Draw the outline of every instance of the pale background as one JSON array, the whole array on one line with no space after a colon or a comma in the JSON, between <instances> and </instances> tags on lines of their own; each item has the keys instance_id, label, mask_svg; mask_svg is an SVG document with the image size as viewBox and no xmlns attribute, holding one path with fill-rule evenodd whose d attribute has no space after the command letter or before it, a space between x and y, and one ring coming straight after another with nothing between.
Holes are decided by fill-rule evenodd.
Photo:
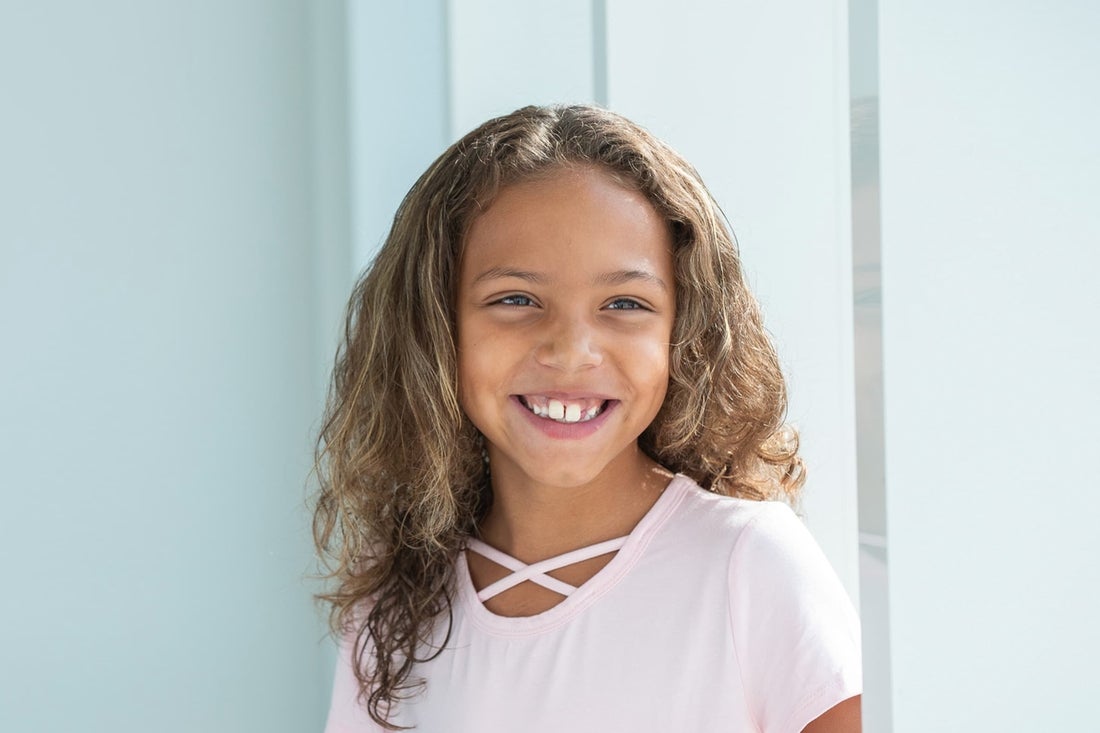
<instances>
[{"instance_id":1,"label":"pale background","mask_svg":"<svg viewBox=\"0 0 1100 733\"><path fill-rule=\"evenodd\" d=\"M0 15L0 731L304 731L322 727L332 662L314 592L306 500L312 443L344 300L357 272L369 262L405 189L445 146L481 120L531 102L597 101L632 117L672 143L697 165L730 219L790 378L791 410L810 469L804 516L864 615L867 731L1097 730L1085 702L1099 650L1099 484L1092 469L1100 427L1097 269L1100 265L1100 97L1093 90L1100 63L1100 4L1082 0L1046 4L788 0L776 3L624 0L355 2L3 2Z\"/></svg>"}]
</instances>

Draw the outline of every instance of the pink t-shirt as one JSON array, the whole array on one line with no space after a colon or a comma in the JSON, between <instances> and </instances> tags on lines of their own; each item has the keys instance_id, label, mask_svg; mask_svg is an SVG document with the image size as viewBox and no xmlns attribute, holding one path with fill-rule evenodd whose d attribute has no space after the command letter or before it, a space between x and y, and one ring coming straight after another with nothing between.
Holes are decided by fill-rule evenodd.
<instances>
[{"instance_id":1,"label":"pink t-shirt","mask_svg":"<svg viewBox=\"0 0 1100 733\"><path fill-rule=\"evenodd\" d=\"M606 566L555 607L531 617L513 618L494 615L478 599L462 552L457 559L453 629L444 652L413 670L428 683L422 693L398 706L392 722L423 732L542 733L709 731L795 733L837 703L861 692L860 636L857 616L838 578L803 524L785 504L728 498L706 492L687 477L677 476ZM326 733L379 730L356 700L357 689L346 646L341 650Z\"/></svg>"}]
</instances>

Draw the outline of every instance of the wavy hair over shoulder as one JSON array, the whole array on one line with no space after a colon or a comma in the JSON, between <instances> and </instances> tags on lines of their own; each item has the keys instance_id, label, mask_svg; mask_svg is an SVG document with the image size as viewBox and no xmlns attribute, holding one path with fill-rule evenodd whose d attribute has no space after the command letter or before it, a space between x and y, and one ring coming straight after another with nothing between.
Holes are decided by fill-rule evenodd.
<instances>
[{"instance_id":1,"label":"wavy hair over shoulder","mask_svg":"<svg viewBox=\"0 0 1100 733\"><path fill-rule=\"evenodd\" d=\"M454 296L465 231L501 188L570 166L593 166L646 197L668 223L673 235L677 299L667 397L658 415L639 440L643 450L668 469L688 475L712 492L756 499L795 497L804 479L796 432L785 426L786 392L775 351L766 335L756 301L745 284L736 245L720 211L692 166L647 131L615 113L589 106L531 107L488 121L455 143L430 166L403 199L383 248L353 291L317 448L318 493L314 519L315 541L335 583L321 598L330 603L333 630L352 640L354 666L370 716L385 726L394 705L420 688L412 667L438 645L431 642L442 618L450 619L453 559L488 506L489 496L476 430L460 409L457 391Z\"/></svg>"}]
</instances>

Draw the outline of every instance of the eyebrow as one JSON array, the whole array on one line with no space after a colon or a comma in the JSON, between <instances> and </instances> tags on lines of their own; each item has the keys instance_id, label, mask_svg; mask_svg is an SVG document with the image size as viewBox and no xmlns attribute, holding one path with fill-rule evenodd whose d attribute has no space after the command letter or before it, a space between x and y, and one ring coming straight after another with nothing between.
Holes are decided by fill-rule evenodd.
<instances>
[{"instance_id":1,"label":"eyebrow","mask_svg":"<svg viewBox=\"0 0 1100 733\"><path fill-rule=\"evenodd\" d=\"M620 270L601 274L594 278L593 282L599 285L620 285L636 281L642 281L651 283L656 285L663 290L668 291L668 287L664 280L655 274L647 270L632 269L630 270Z\"/></svg>"},{"instance_id":2,"label":"eyebrow","mask_svg":"<svg viewBox=\"0 0 1100 733\"><path fill-rule=\"evenodd\" d=\"M501 266L495 266L486 270L480 274L474 279L473 285L488 280L503 278L514 278L537 284L545 283L547 278L541 274L529 271L519 270L514 268Z\"/></svg>"},{"instance_id":3,"label":"eyebrow","mask_svg":"<svg viewBox=\"0 0 1100 733\"><path fill-rule=\"evenodd\" d=\"M593 283L599 285L615 286L637 281L641 281L654 284L667 292L669 288L663 279L650 271L638 269L630 269L601 273L593 278ZM484 271L473 280L474 284L489 280L501 278L515 278L535 284L545 284L548 280L547 276L540 273L501 266L495 266Z\"/></svg>"}]
</instances>

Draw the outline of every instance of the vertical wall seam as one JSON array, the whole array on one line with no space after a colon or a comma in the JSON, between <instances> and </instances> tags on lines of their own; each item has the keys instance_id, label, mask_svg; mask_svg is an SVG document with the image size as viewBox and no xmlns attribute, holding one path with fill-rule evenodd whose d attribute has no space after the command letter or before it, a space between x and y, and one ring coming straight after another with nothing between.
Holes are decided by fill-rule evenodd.
<instances>
[{"instance_id":1,"label":"vertical wall seam","mask_svg":"<svg viewBox=\"0 0 1100 733\"><path fill-rule=\"evenodd\" d=\"M442 118L444 144L448 146L452 143L456 136L456 126L454 118L453 105L454 86L453 67L452 16L451 0L440 0L440 8L442 32L441 45L442 49L441 60L443 64L442 75L444 92L442 102L443 111Z\"/></svg>"},{"instance_id":2,"label":"vertical wall seam","mask_svg":"<svg viewBox=\"0 0 1100 733\"><path fill-rule=\"evenodd\" d=\"M892 731L892 667L890 651L889 566L886 514L885 434L883 381L881 187L879 144L879 99L878 0L848 0L848 20L852 262L851 269L856 423L857 481L859 500L859 542L861 599L865 668L864 720L869 730Z\"/></svg>"},{"instance_id":3,"label":"vertical wall seam","mask_svg":"<svg viewBox=\"0 0 1100 733\"><path fill-rule=\"evenodd\" d=\"M595 103L603 107L608 107L609 103L608 84L607 39L607 15L606 0L592 0L592 42L593 76L593 95Z\"/></svg>"}]
</instances>

